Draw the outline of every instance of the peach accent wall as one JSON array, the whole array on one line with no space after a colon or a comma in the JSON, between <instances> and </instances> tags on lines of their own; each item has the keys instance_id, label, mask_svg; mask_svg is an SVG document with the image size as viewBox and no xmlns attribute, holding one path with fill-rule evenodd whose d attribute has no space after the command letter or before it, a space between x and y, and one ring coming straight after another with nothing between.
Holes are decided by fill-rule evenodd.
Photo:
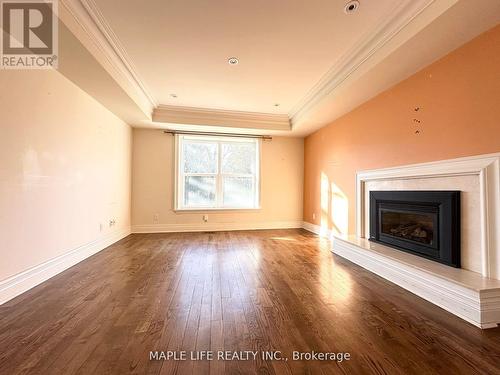
<instances>
[{"instance_id":1,"label":"peach accent wall","mask_svg":"<svg viewBox=\"0 0 500 375\"><path fill-rule=\"evenodd\" d=\"M200 230L214 228L230 229L236 225L245 229L288 226L298 226L302 225L303 181L303 138L273 137L273 141L263 141L261 152L261 210L228 210L184 212L173 211L174 177L174 137L159 130L133 129L132 210L132 229L152 231ZM203 223L203 214L208 214L208 223ZM154 214L158 214L158 223L154 219Z\"/></svg>"},{"instance_id":2,"label":"peach accent wall","mask_svg":"<svg viewBox=\"0 0 500 375\"><path fill-rule=\"evenodd\" d=\"M500 26L496 26L410 77L309 136L305 140L304 221L330 228L337 232L355 234L355 177L356 171L496 152L500 151Z\"/></svg>"},{"instance_id":3,"label":"peach accent wall","mask_svg":"<svg viewBox=\"0 0 500 375\"><path fill-rule=\"evenodd\" d=\"M56 71L2 71L0 73L0 192L0 234L1 242L0 281L92 242L111 236L117 232L130 230L130 204L131 128L87 94ZM116 226L109 227L109 220L115 218Z\"/></svg>"}]
</instances>

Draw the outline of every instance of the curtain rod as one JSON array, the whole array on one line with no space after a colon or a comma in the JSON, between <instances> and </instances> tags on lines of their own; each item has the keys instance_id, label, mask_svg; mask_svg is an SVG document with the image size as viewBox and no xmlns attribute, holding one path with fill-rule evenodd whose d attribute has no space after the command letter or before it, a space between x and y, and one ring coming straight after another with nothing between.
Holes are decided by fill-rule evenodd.
<instances>
[{"instance_id":1,"label":"curtain rod","mask_svg":"<svg viewBox=\"0 0 500 375\"><path fill-rule=\"evenodd\" d=\"M221 133L204 132L192 131L187 131L167 130L162 131L167 134L171 134L173 135L177 134L188 135L196 135L219 136L226 137L249 138L256 138L266 140L272 140L271 136L262 135L246 134Z\"/></svg>"}]
</instances>

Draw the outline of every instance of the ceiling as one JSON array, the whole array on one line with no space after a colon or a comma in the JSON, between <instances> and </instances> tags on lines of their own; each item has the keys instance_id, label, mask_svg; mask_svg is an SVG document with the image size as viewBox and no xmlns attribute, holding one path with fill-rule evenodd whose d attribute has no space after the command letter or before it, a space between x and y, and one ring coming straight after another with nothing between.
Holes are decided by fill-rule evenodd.
<instances>
[{"instance_id":1,"label":"ceiling","mask_svg":"<svg viewBox=\"0 0 500 375\"><path fill-rule=\"evenodd\" d=\"M152 0L145 2L126 0L63 0L61 20L140 109L136 115L131 115L130 105L125 120L135 126L166 128L241 131L299 136L308 134L407 76L498 22L500 18L500 1L484 0L480 2L449 0L360 0L359 10L351 15L344 12L345 0L259 0L245 1L223 0ZM229 57L238 57L239 63L233 66L228 63ZM416 50L422 51L410 60L404 58ZM89 88L97 97L99 89ZM72 69L71 75L77 75L78 69ZM80 80L78 85L91 85Z\"/></svg>"},{"instance_id":2,"label":"ceiling","mask_svg":"<svg viewBox=\"0 0 500 375\"><path fill-rule=\"evenodd\" d=\"M179 106L213 108L241 111L287 114L340 58L347 53L354 44L377 26L401 0L364 1L356 14L344 14L344 0L258 0L246 1L224 0L154 0L146 2L117 0L96 0L96 4L119 39L144 83L158 103ZM239 59L239 65L228 65L228 58L235 56ZM170 94L176 94L178 98L172 98Z\"/></svg>"}]
</instances>

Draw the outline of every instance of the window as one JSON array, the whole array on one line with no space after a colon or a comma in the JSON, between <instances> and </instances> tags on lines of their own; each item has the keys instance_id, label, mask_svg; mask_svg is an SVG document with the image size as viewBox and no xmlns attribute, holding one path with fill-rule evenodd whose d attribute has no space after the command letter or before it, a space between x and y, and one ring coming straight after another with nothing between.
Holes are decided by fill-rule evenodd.
<instances>
[{"instance_id":1,"label":"window","mask_svg":"<svg viewBox=\"0 0 500 375\"><path fill-rule=\"evenodd\" d=\"M180 210L199 209L253 209L259 207L259 169L260 165L259 140L250 138L236 138L209 136L176 135L177 168L176 197L176 208Z\"/></svg>"}]
</instances>

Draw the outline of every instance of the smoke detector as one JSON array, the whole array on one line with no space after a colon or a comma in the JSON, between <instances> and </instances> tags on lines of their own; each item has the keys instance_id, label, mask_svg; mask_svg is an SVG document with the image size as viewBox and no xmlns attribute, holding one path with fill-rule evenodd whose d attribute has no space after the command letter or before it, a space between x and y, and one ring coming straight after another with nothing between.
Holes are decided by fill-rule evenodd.
<instances>
[{"instance_id":1,"label":"smoke detector","mask_svg":"<svg viewBox=\"0 0 500 375\"><path fill-rule=\"evenodd\" d=\"M346 14L350 14L355 13L358 9L360 5L359 1L355 0L353 0L346 3L346 5L344 7L344 11Z\"/></svg>"},{"instance_id":2,"label":"smoke detector","mask_svg":"<svg viewBox=\"0 0 500 375\"><path fill-rule=\"evenodd\" d=\"M238 58L234 57L232 57L228 59L228 63L231 65L237 65L239 62Z\"/></svg>"}]
</instances>

